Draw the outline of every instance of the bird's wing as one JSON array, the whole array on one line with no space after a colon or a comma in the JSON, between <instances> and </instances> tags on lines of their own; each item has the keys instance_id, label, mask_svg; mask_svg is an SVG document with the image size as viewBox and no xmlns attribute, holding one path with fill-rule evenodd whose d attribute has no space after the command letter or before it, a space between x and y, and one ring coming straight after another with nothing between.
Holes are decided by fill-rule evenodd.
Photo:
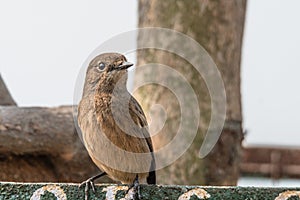
<instances>
[{"instance_id":1,"label":"bird's wing","mask_svg":"<svg viewBox=\"0 0 300 200\"><path fill-rule=\"evenodd\" d=\"M131 97L131 100L129 104L129 111L132 118L134 122L144 128L142 130L143 135L145 138L148 146L152 155L152 160L149 175L147 178L147 183L150 184L156 184L155 161L152 142L148 129L148 124L144 113L141 107L134 97Z\"/></svg>"},{"instance_id":2,"label":"bird's wing","mask_svg":"<svg viewBox=\"0 0 300 200\"><path fill-rule=\"evenodd\" d=\"M143 135L145 138L149 147L150 151L153 152L153 147L152 143L148 129L148 124L144 113L141 107L134 97L131 97L131 100L129 106L129 112L133 121L138 125L145 129L145 131L142 131Z\"/></svg>"}]
</instances>

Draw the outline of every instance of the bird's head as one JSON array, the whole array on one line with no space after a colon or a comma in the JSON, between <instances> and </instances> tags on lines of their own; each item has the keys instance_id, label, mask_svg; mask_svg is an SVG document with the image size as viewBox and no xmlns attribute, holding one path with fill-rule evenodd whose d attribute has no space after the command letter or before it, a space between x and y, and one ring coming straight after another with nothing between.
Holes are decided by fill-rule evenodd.
<instances>
[{"instance_id":1,"label":"bird's head","mask_svg":"<svg viewBox=\"0 0 300 200\"><path fill-rule=\"evenodd\" d=\"M97 56L90 62L86 74L85 89L96 89L96 87L101 89L104 91L112 91L117 84L126 87L127 77L127 69L133 65L132 63L129 63L124 55L117 53L105 53Z\"/></svg>"}]
</instances>

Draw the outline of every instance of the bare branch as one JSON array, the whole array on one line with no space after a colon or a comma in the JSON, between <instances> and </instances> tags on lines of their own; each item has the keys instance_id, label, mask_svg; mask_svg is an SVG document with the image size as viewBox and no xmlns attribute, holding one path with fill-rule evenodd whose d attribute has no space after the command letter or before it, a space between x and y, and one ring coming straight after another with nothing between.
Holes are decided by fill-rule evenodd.
<instances>
[{"instance_id":1,"label":"bare branch","mask_svg":"<svg viewBox=\"0 0 300 200\"><path fill-rule=\"evenodd\" d=\"M0 76L0 105L16 105L16 104L9 92L1 76L1 73Z\"/></svg>"}]
</instances>

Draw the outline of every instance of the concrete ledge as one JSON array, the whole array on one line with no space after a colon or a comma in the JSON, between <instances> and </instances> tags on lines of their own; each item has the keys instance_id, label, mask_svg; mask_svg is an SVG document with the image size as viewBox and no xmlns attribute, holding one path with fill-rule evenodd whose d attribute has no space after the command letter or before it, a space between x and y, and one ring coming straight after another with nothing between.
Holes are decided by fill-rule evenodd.
<instances>
[{"instance_id":1,"label":"concrete ledge","mask_svg":"<svg viewBox=\"0 0 300 200\"><path fill-rule=\"evenodd\" d=\"M176 199L180 200L195 199L226 200L277 200L300 199L300 188L271 188L239 187L217 187L187 186L179 186L175 185L171 186L161 185L155 185L151 186L147 185L141 185L141 194L143 199L155 199L159 200L164 199ZM84 188L79 189L77 184L53 183L20 183L2 182L0 185L0 200L30 199L31 200L48 199L67 200L84 199ZM97 184L96 187L96 194L92 194L92 190L90 193L90 199L106 199L108 200L118 199L126 200L130 194L124 195L129 186L125 185Z\"/></svg>"}]
</instances>

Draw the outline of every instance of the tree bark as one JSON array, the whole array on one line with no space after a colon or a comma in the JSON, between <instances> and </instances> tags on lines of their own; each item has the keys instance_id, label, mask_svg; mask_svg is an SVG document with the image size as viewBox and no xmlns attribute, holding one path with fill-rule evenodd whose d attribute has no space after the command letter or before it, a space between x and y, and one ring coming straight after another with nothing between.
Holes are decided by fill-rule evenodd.
<instances>
[{"instance_id":1,"label":"tree bark","mask_svg":"<svg viewBox=\"0 0 300 200\"><path fill-rule=\"evenodd\" d=\"M201 112L200 124L197 135L193 143L187 151L175 162L169 166L157 172L158 183L165 184L194 184L217 185L235 185L239 176L239 166L242 136L242 119L240 85L240 73L241 51L244 22L246 6L246 0L234 0L224 1L218 0L212 1L202 0L186 1L180 0L176 1L170 0L160 1L156 0L150 1L144 0L140 0L138 9L139 11L139 20L138 24L139 28L148 27L159 27L172 29L183 33L191 37L204 47L213 59L221 73L225 85L227 101L226 122L220 138L214 148L205 159L199 159L198 153L209 123L211 115L211 101L209 92L202 78L196 73L191 64L183 60L178 56L159 50L139 50L137 54L138 66L147 63L159 63L169 66L183 74L188 80L197 95ZM160 132L153 137L154 148L157 150L170 142L174 136L180 123L180 107L173 93L162 87L152 85L139 88L135 94L145 111L148 118L151 110L151 106L153 103L162 105L167 113L167 120ZM151 69L147 71L140 70L136 77L135 83L136 83L152 74L165 78L167 76ZM139 34L138 41L138 45L146 42L149 38ZM152 123L159 123L165 116L161 115L157 115ZM164 43L173 42L170 38L163 38Z\"/></svg>"},{"instance_id":2,"label":"tree bark","mask_svg":"<svg viewBox=\"0 0 300 200\"><path fill-rule=\"evenodd\" d=\"M13 106L0 106L0 180L7 181L14 181L39 182L43 181L66 182L80 182L100 172L98 168L93 164L86 151L77 134L74 123L73 118L72 106L68 106L53 108L41 108L39 107L21 108ZM109 180L104 178L102 181L106 182Z\"/></svg>"},{"instance_id":3,"label":"tree bark","mask_svg":"<svg viewBox=\"0 0 300 200\"><path fill-rule=\"evenodd\" d=\"M15 154L34 154L32 153L42 154L42 153L55 156L59 155L64 157L72 157L72 152L75 152L83 146L78 138L73 122L72 107L43 108L39 107L33 107L23 108L11 106L7 106L3 107L0 107L0 125L1 141L6 141L0 145L0 153L7 153L12 152Z\"/></svg>"}]
</instances>

